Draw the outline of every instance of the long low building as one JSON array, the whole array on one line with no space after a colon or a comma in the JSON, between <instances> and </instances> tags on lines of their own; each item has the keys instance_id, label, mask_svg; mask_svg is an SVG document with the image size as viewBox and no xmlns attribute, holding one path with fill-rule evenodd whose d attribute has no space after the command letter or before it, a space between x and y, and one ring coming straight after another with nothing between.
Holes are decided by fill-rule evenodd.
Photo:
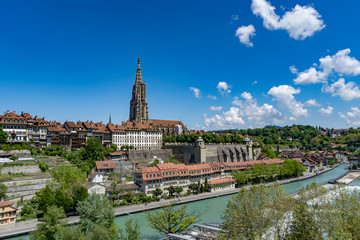
<instances>
[{"instance_id":1,"label":"long low building","mask_svg":"<svg viewBox=\"0 0 360 240\"><path fill-rule=\"evenodd\" d=\"M134 172L134 182L140 186L141 192L151 195L153 191L157 188L161 189L164 193L168 193L167 188L171 186L178 186L183 187L183 191L187 191L190 184L197 183L200 181L201 185L205 183L205 179L207 179L210 191L217 191L235 187L234 180L231 176L231 172L235 170L243 170L256 164L279 164L284 161L280 159L268 159L270 160L265 160L241 162L226 162L220 163L216 162L190 165L169 163L158 164L154 167L147 167L139 169Z\"/></svg>"}]
</instances>

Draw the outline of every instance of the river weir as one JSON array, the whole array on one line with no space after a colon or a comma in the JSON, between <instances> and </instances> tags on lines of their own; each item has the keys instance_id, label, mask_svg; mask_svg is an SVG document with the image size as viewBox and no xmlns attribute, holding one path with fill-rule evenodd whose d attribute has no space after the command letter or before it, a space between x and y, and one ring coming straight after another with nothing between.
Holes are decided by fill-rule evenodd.
<instances>
[{"instance_id":1,"label":"river weir","mask_svg":"<svg viewBox=\"0 0 360 240\"><path fill-rule=\"evenodd\" d=\"M207 199L194 202L188 203L188 211L193 212L199 213L203 212L203 214L201 215L199 223L203 223L214 222L220 223L222 214L225 208L228 201L232 198L233 194L232 195L220 196L216 198ZM342 176L348 172L348 164L340 164L340 165L331 170L315 176L310 178L305 179L289 183L283 184L285 191L289 193L289 194L293 194L299 191L303 187L314 182L321 184L327 183L327 182L338 178ZM120 227L124 227L126 222L129 218L133 218L134 220L138 221L142 235L142 239L146 239L153 240L161 238L165 236L158 233L154 230L148 226L145 218L146 214L145 212L140 212L132 214L116 217L115 221L116 225ZM18 236L19 237L8 238L6 239L12 240L29 239L28 235ZM360 178L349 184L352 186L360 186ZM359 185L352 185L357 184Z\"/></svg>"}]
</instances>

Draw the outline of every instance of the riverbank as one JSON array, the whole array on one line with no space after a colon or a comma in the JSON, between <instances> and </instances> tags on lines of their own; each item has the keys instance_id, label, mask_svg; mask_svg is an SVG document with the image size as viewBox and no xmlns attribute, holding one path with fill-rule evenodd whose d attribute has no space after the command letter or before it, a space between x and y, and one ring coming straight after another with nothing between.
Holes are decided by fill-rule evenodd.
<instances>
[{"instance_id":1,"label":"riverbank","mask_svg":"<svg viewBox=\"0 0 360 240\"><path fill-rule=\"evenodd\" d=\"M239 191L239 188L235 189L227 190L219 192L207 193L174 199L168 200L163 200L158 202L154 202L146 204L133 205L114 208L115 214L117 216L125 216L132 214L155 209L159 208L163 205L168 204L173 201L176 201L176 204L181 204L195 202L208 199L216 199L216 198L228 195L235 194ZM5 239L12 236L16 236L23 235L29 232L36 230L37 221L27 224L26 222L22 222L18 224L14 227L0 230L0 239ZM278 183L282 184L286 184L303 180L310 179L317 176L321 175L336 168L337 166L332 167L334 168L328 168L323 171L308 175L302 176L295 178L278 181ZM78 216L73 216L68 218L68 224L74 224L80 221ZM267 186L274 184L274 182L264 184ZM244 186L248 188L252 186Z\"/></svg>"},{"instance_id":2,"label":"riverbank","mask_svg":"<svg viewBox=\"0 0 360 240\"><path fill-rule=\"evenodd\" d=\"M336 180L337 183L344 184L348 185L349 184L354 181L360 177L360 171L350 171L344 176L343 176Z\"/></svg>"}]
</instances>

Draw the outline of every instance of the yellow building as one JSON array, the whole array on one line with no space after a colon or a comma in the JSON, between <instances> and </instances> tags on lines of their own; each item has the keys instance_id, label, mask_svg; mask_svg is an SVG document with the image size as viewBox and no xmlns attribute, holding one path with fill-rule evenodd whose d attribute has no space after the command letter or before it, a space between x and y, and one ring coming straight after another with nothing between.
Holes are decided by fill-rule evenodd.
<instances>
[{"instance_id":1,"label":"yellow building","mask_svg":"<svg viewBox=\"0 0 360 240\"><path fill-rule=\"evenodd\" d=\"M10 201L3 201L3 198L0 202L0 227L11 224L15 224L16 215L17 209L13 206L14 204L14 202Z\"/></svg>"}]
</instances>

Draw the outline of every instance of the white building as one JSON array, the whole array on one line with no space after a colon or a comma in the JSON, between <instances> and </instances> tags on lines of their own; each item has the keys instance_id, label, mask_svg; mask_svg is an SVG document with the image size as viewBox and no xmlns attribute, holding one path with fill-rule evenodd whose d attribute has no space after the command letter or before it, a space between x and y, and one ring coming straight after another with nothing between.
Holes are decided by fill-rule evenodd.
<instances>
[{"instance_id":1,"label":"white building","mask_svg":"<svg viewBox=\"0 0 360 240\"><path fill-rule=\"evenodd\" d=\"M19 115L14 112L12 112L6 111L3 116L0 116L0 127L7 133L8 137L7 141L10 142L27 142L29 141L27 129L27 123L26 119L22 116Z\"/></svg>"},{"instance_id":2,"label":"white building","mask_svg":"<svg viewBox=\"0 0 360 240\"><path fill-rule=\"evenodd\" d=\"M120 150L122 146L133 146L137 150L146 150L161 149L162 145L162 135L160 131L154 129L151 125L143 123L131 122L123 122L123 125L114 125L112 124L107 126L110 132L111 132L112 144L116 144L118 149Z\"/></svg>"},{"instance_id":3,"label":"white building","mask_svg":"<svg viewBox=\"0 0 360 240\"><path fill-rule=\"evenodd\" d=\"M279 164L283 162L281 159L271 159L265 160L239 162L224 162L220 163L218 162L197 164L191 165L167 163L162 164L158 164L154 167L148 167L142 168L134 172L134 182L140 186L140 190L147 195L151 195L153 191L157 188L161 189L165 194L168 193L167 188L171 186L178 187L182 187L185 193L188 189L189 185L194 183L198 184L199 180L201 184L204 184L207 178L209 189L207 190L213 192L222 190L235 188L235 182L231 175L232 171L237 170L243 170L255 164Z\"/></svg>"}]
</instances>

